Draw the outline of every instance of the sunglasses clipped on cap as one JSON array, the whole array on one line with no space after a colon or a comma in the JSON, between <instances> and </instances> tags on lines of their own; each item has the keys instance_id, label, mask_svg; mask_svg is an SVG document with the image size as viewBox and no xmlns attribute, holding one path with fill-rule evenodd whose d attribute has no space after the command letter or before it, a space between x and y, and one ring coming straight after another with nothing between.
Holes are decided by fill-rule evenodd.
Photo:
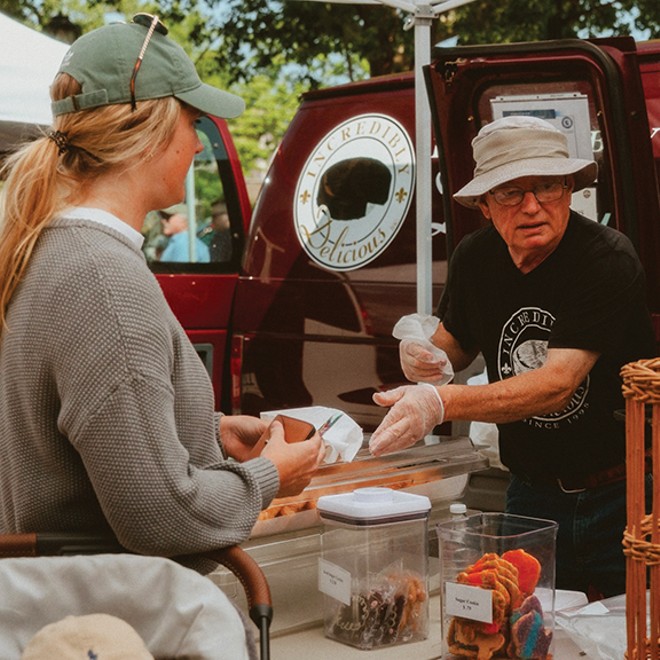
<instances>
[{"instance_id":1,"label":"sunglasses clipped on cap","mask_svg":"<svg viewBox=\"0 0 660 660\"><path fill-rule=\"evenodd\" d=\"M145 13L138 13L133 17L132 22L149 28L138 55L132 74L130 82L131 105L132 111L136 110L135 86L138 73L148 46L155 31L158 31L160 34L167 35L168 31L167 27L161 22L158 16Z\"/></svg>"},{"instance_id":2,"label":"sunglasses clipped on cap","mask_svg":"<svg viewBox=\"0 0 660 660\"><path fill-rule=\"evenodd\" d=\"M246 107L241 97L202 82L194 63L181 46L168 37L166 28L156 15L138 14L131 23L113 22L84 34L72 44L63 59L57 74L66 74L79 83L81 91L50 103L54 116L116 104L125 104L135 112L138 101L154 100L172 97L204 114L225 118L237 117Z\"/></svg>"}]
</instances>

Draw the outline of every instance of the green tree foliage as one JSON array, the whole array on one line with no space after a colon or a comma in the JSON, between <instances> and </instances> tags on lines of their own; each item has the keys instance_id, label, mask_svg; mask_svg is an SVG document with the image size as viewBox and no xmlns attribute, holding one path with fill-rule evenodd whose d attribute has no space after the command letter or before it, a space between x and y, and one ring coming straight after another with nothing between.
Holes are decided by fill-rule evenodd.
<instances>
[{"instance_id":1,"label":"green tree foliage","mask_svg":"<svg viewBox=\"0 0 660 660\"><path fill-rule=\"evenodd\" d=\"M101 26L116 16L131 16L140 11L146 11L145 7L157 7L154 3L150 5L141 0L112 0L108 2L96 0L0 0L0 11L20 21L29 27L48 33L49 24L55 16L65 16L82 33Z\"/></svg>"},{"instance_id":2,"label":"green tree foliage","mask_svg":"<svg viewBox=\"0 0 660 660\"><path fill-rule=\"evenodd\" d=\"M99 25L109 9L128 15L136 11L157 11L186 43L194 57L211 56L215 68L224 73L228 82L246 81L259 74L278 78L284 61L307 88L330 84L339 76L348 80L412 69L413 63L413 30L403 30L405 15L399 10L384 6L319 2L308 0L162 0L158 3L138 0L0 0L0 10L33 25L44 26L53 15L62 11L85 29ZM470 4L442 16L433 22L433 42L454 36L463 44L488 43L627 34L634 30L646 30L652 38L660 36L660 0L475 0Z\"/></svg>"},{"instance_id":3,"label":"green tree foliage","mask_svg":"<svg viewBox=\"0 0 660 660\"><path fill-rule=\"evenodd\" d=\"M490 0L477 0L457 10L455 14L454 30L459 37L459 42L465 44L530 41L579 37L591 37L627 35L633 30L648 30L652 36L660 34L660 2L656 0L507 0L501 3Z\"/></svg>"},{"instance_id":4,"label":"green tree foliage","mask_svg":"<svg viewBox=\"0 0 660 660\"><path fill-rule=\"evenodd\" d=\"M329 63L348 80L412 69L414 59L413 30L404 30L405 14L399 10L386 6L317 2L306 0L222 0L208 5L217 9L196 34L216 43L215 57L218 67L229 75L231 80L248 80L257 73L275 76L280 60L297 64L297 76L309 87L328 84ZM660 2L656 0L476 0L470 4L441 16L433 22L433 43L455 36L461 44L489 43L628 34L633 30L646 30L652 37L660 35Z\"/></svg>"},{"instance_id":5,"label":"green tree foliage","mask_svg":"<svg viewBox=\"0 0 660 660\"><path fill-rule=\"evenodd\" d=\"M128 18L138 11L157 12L170 29L171 35L188 50L204 80L235 92L246 99L247 111L230 124L246 172L264 166L297 108L300 93L309 88L411 69L414 62L414 30L404 30L405 14L388 6L341 4L303 0L162 0L158 2L139 0L0 0L0 10L39 30L57 13L64 13L85 32L113 18ZM455 36L461 44L488 43L627 34L634 29L647 31L652 38L660 35L660 0L477 0L433 21L433 43Z\"/></svg>"},{"instance_id":6,"label":"green tree foliage","mask_svg":"<svg viewBox=\"0 0 660 660\"><path fill-rule=\"evenodd\" d=\"M379 75L410 69L412 65L413 33L402 29L404 17L397 11L389 7L311 2L302 0L227 0L221 4L227 8L219 26L219 41L221 45L217 53L218 64L237 79L246 78L257 72L270 71L273 62L281 56L288 62L299 65L300 76L311 88L321 83L314 73L313 65L332 54L343 66L345 77L351 80L364 76L364 62L370 75Z\"/></svg>"},{"instance_id":7,"label":"green tree foliage","mask_svg":"<svg viewBox=\"0 0 660 660\"><path fill-rule=\"evenodd\" d=\"M237 86L234 90L246 100L246 110L240 118L232 120L231 127L235 143L247 170L265 167L299 104L300 94L304 89L303 84L284 80L274 83L268 76L258 75L248 83Z\"/></svg>"}]
</instances>

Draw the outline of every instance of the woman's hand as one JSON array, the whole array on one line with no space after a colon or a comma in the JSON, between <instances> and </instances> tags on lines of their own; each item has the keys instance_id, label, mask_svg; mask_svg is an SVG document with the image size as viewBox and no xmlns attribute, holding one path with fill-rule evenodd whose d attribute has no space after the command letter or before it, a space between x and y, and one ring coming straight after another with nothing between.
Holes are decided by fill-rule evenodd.
<instances>
[{"instance_id":1,"label":"woman's hand","mask_svg":"<svg viewBox=\"0 0 660 660\"><path fill-rule=\"evenodd\" d=\"M280 487L276 497L285 497L298 495L310 482L325 456L325 447L319 434L315 433L310 439L293 443L287 443L284 438L284 430L281 422L276 420L270 424L270 435L261 455L273 462L278 470L280 482Z\"/></svg>"},{"instance_id":2,"label":"woman's hand","mask_svg":"<svg viewBox=\"0 0 660 660\"><path fill-rule=\"evenodd\" d=\"M252 448L266 430L268 426L266 422L257 417L246 415L223 415L220 419L220 439L225 451L228 456L240 462L250 459Z\"/></svg>"}]
</instances>

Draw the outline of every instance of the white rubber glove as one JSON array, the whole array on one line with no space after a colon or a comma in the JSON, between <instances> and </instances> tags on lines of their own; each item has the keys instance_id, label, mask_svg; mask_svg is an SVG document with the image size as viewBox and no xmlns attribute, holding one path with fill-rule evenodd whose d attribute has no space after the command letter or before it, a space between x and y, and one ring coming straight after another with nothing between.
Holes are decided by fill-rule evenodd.
<instances>
[{"instance_id":1,"label":"white rubber glove","mask_svg":"<svg viewBox=\"0 0 660 660\"><path fill-rule=\"evenodd\" d=\"M445 352L430 341L438 326L440 320L436 317L416 313L404 316L396 323L393 329L393 336L400 340L399 350L401 366L405 376L412 382L425 382L440 386L449 382L454 376L453 368Z\"/></svg>"},{"instance_id":2,"label":"white rubber glove","mask_svg":"<svg viewBox=\"0 0 660 660\"><path fill-rule=\"evenodd\" d=\"M427 383L422 383L415 385L402 386L386 392L373 394L373 399L378 405L392 407L372 435L369 444L370 452L375 456L395 452L409 447L431 432L436 425L442 423L444 419L444 405L436 387Z\"/></svg>"}]
</instances>

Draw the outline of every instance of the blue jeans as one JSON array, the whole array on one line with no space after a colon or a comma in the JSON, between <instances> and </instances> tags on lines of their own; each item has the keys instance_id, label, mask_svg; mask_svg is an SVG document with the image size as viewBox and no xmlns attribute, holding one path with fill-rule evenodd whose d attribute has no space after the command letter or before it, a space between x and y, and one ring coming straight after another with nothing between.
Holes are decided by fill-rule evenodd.
<instances>
[{"instance_id":1,"label":"blue jeans","mask_svg":"<svg viewBox=\"0 0 660 660\"><path fill-rule=\"evenodd\" d=\"M556 588L584 592L592 599L612 596L625 593L626 577L626 567L622 544L623 533L626 525L626 480L578 493L564 493L558 487L533 485L514 475L507 490L506 509L508 513L552 520L558 523L556 555ZM646 512L651 511L652 485L652 476L646 475Z\"/></svg>"}]
</instances>

